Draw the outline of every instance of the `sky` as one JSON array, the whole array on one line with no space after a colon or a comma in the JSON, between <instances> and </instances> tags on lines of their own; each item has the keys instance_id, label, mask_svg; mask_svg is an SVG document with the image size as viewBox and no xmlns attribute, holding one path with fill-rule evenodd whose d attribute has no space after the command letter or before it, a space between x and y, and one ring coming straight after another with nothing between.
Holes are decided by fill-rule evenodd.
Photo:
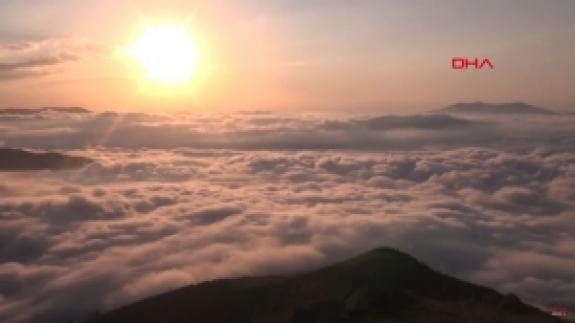
<instances>
[{"instance_id":1,"label":"sky","mask_svg":"<svg viewBox=\"0 0 575 323\"><path fill-rule=\"evenodd\" d=\"M273 0L269 1L179 1L3 0L0 5L0 105L20 107L49 106L82 106L97 110L146 111L227 111L244 109L350 111L372 111L398 113L423 111L461 101L522 101L557 110L575 111L575 96L571 88L575 80L575 65L572 61L575 51L575 2L570 0L442 1L362 0L358 1L324 0L302 1ZM185 24L199 48L199 66L193 78L185 85L172 86L148 84L131 59L125 55L125 48L138 39L142 24ZM450 59L455 56L489 58L495 66L494 70L453 71Z\"/></svg>"}]
</instances>

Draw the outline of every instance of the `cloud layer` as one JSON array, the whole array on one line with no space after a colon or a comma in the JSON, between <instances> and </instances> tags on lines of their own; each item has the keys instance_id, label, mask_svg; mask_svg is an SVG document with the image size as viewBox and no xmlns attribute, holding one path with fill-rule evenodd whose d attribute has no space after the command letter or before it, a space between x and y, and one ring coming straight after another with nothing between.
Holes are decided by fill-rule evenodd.
<instances>
[{"instance_id":1,"label":"cloud layer","mask_svg":"<svg viewBox=\"0 0 575 323\"><path fill-rule=\"evenodd\" d=\"M565 122L558 119L534 119L531 137L540 136L527 146L522 125L485 120L463 120L424 116L381 119L360 118L348 119L312 115L299 118L258 113L244 113L215 119L207 116L156 117L145 115L43 113L36 118L12 116L2 122L0 134L6 143L34 147L77 148L73 153L98 160L96 164L74 171L19 173L0 173L0 320L8 322L58 322L84 317L154 294L188 284L218 277L289 272L313 268L342 259L377 246L390 245L411 253L441 271L516 294L535 305L569 301L575 291L575 204L575 155ZM504 144L489 136L508 134ZM329 149L358 144L359 149ZM543 144L554 137L562 138L551 145ZM556 123L552 130L542 125ZM327 149L302 149L309 146Z\"/></svg>"},{"instance_id":2,"label":"cloud layer","mask_svg":"<svg viewBox=\"0 0 575 323\"><path fill-rule=\"evenodd\" d=\"M37 113L1 113L0 118L0 141L9 146L37 148L70 149L79 149L96 146L123 148L147 148L170 149L183 147L208 149L266 149L270 150L303 149L405 150L426 147L457 147L476 146L502 148L532 147L536 144L570 149L575 145L573 124L575 115L552 115L548 116L518 115L491 117L452 116L445 114L428 114L405 116L361 117L337 116L321 114L279 115L268 113L242 113L203 115L182 113L173 115L158 115L137 113L121 114L111 112L99 113L77 113L58 110L44 110Z\"/></svg>"}]
</instances>

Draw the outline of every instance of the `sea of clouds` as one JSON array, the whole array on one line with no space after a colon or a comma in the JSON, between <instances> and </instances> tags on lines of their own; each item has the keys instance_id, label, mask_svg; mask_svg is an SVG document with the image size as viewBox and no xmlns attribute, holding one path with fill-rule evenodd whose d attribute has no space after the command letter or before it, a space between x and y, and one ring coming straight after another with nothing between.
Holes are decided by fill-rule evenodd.
<instances>
[{"instance_id":1,"label":"sea of clouds","mask_svg":"<svg viewBox=\"0 0 575 323\"><path fill-rule=\"evenodd\" d=\"M0 114L0 141L4 146L56 150L95 159L95 163L80 170L56 171L0 172L0 322L62 322L82 318L152 295L189 284L220 277L287 273L319 267L380 246L395 246L448 274L516 294L536 305L573 301L575 283L575 115L485 117L475 118L437 114L398 117L340 116L320 114L279 115L263 111L249 111L225 115L80 113L44 111L32 114Z\"/></svg>"}]
</instances>

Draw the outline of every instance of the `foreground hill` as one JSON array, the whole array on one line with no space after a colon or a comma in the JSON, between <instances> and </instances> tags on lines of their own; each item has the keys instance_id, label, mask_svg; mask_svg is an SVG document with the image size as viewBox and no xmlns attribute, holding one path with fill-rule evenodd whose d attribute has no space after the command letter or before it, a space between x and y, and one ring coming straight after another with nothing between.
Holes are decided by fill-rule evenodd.
<instances>
[{"instance_id":1,"label":"foreground hill","mask_svg":"<svg viewBox=\"0 0 575 323\"><path fill-rule=\"evenodd\" d=\"M91 159L80 157L68 156L63 154L51 152L52 153L38 153L25 150L10 148L0 148L0 171L36 170L43 170L47 169L54 170L74 168L82 167L93 162Z\"/></svg>"},{"instance_id":2,"label":"foreground hill","mask_svg":"<svg viewBox=\"0 0 575 323\"><path fill-rule=\"evenodd\" d=\"M314 271L287 277L271 277L224 279L186 287L141 301L114 311L89 321L91 323L124 323L128 322L149 323L179 323L190 322L213 323L337 323L403 322L482 323L490 322L511 323L532 323L561 322L551 316L523 303L516 296L500 294L496 291L452 278L431 269L410 256L393 249L377 249L352 259Z\"/></svg>"},{"instance_id":3,"label":"foreground hill","mask_svg":"<svg viewBox=\"0 0 575 323\"><path fill-rule=\"evenodd\" d=\"M532 115L552 115L557 113L548 110L530 105L522 102L506 103L497 104L481 102L474 102L470 103L458 103L439 110L439 112L444 113L478 114L492 114L519 115L523 114Z\"/></svg>"}]
</instances>

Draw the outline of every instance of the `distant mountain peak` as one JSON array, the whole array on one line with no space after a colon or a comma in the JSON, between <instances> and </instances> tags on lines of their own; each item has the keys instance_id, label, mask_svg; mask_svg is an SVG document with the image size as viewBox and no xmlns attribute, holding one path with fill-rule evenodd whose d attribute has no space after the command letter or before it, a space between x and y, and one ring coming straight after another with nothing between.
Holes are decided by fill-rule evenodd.
<instances>
[{"instance_id":1,"label":"distant mountain peak","mask_svg":"<svg viewBox=\"0 0 575 323\"><path fill-rule=\"evenodd\" d=\"M556 114L555 112L531 105L524 102L496 103L486 103L488 102L476 101L478 102L457 103L439 110L439 112L446 113L484 114L528 114L549 115Z\"/></svg>"}]
</instances>

